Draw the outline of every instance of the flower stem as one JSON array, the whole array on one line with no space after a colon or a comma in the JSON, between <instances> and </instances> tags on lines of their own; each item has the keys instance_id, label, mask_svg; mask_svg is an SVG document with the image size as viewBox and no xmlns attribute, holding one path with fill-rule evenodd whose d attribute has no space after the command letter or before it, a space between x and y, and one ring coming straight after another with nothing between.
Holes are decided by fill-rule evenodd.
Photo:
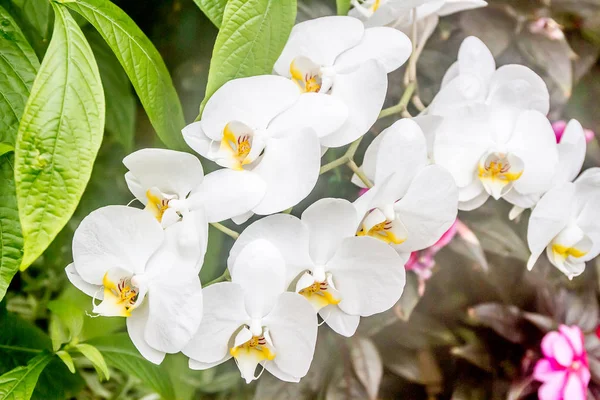
<instances>
[{"instance_id":1,"label":"flower stem","mask_svg":"<svg viewBox=\"0 0 600 400\"><path fill-rule=\"evenodd\" d=\"M229 228L228 228L220 223L211 223L211 225L225 234L229 236L235 240L239 237L239 233Z\"/></svg>"},{"instance_id":2,"label":"flower stem","mask_svg":"<svg viewBox=\"0 0 600 400\"><path fill-rule=\"evenodd\" d=\"M379 115L379 119L396 114L401 113L406 110L406 108L411 99L416 87L416 82L412 82L408 84L402 96L402 97L397 105L387 108L381 111Z\"/></svg>"},{"instance_id":3,"label":"flower stem","mask_svg":"<svg viewBox=\"0 0 600 400\"><path fill-rule=\"evenodd\" d=\"M228 268L226 268L222 275L221 275L215 279L201 286L204 288L213 284L229 281L231 280L230 272L229 272Z\"/></svg>"},{"instance_id":4,"label":"flower stem","mask_svg":"<svg viewBox=\"0 0 600 400\"><path fill-rule=\"evenodd\" d=\"M356 164L353 160L351 160L346 164L358 177L368 188L372 188L374 186L373 185L368 178L364 173Z\"/></svg>"}]
</instances>

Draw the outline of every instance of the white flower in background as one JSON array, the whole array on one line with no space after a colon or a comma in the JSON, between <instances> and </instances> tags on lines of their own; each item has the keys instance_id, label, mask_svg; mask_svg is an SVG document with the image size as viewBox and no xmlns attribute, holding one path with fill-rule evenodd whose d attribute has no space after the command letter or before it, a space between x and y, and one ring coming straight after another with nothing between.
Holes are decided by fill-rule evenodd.
<instances>
[{"instance_id":1,"label":"white flower in background","mask_svg":"<svg viewBox=\"0 0 600 400\"><path fill-rule=\"evenodd\" d=\"M407 36L391 28L379 28L365 29L363 23L356 18L341 16L329 16L303 22L293 27L288 42L274 67L275 73L292 79L303 92L312 93L329 94L331 98L347 107L348 117L344 125L332 134L321 138L321 144L326 147L337 147L345 145L357 139L368 131L377 119L383 105L387 90L387 73L395 70L405 63L412 51L410 41Z\"/></svg>"},{"instance_id":2,"label":"white flower in background","mask_svg":"<svg viewBox=\"0 0 600 400\"><path fill-rule=\"evenodd\" d=\"M437 165L429 165L425 138L419 126L411 119L402 119L383 131L371 144L365 153L364 162L361 168L367 176L375 185L354 202L360 219L359 235L368 235L391 244L394 249L408 257L411 252L423 249L432 245L446 232L455 221L457 214L458 192L452 176L443 168ZM354 176L352 181L361 187L365 186Z\"/></svg>"},{"instance_id":3,"label":"white flower in background","mask_svg":"<svg viewBox=\"0 0 600 400\"><path fill-rule=\"evenodd\" d=\"M239 263L247 244L259 239L266 240L276 247L285 261L287 275L286 286L304 296L332 329L345 336L351 336L355 333L361 316L367 316L382 312L392 307L401 296L405 282L404 259L383 242L367 237L356 237L357 216L353 205L344 199L320 199L303 212L301 219L285 214L272 215L257 221L244 230L231 250L228 262L232 275L238 273Z\"/></svg>"},{"instance_id":4,"label":"white flower in background","mask_svg":"<svg viewBox=\"0 0 600 400\"><path fill-rule=\"evenodd\" d=\"M74 262L65 268L68 278L78 288L94 298L93 312L101 316L116 316L127 317L127 329L132 342L144 357L155 364L161 363L167 353L176 353L182 350L196 331L202 318L202 290L196 269L183 266L175 250L164 244L165 231L154 217L143 210L124 206L107 206L94 211L83 220L74 235L72 248Z\"/></svg>"},{"instance_id":5,"label":"white flower in background","mask_svg":"<svg viewBox=\"0 0 600 400\"><path fill-rule=\"evenodd\" d=\"M585 268L585 262L595 258L600 252L600 226L598 222L600 218L600 168L593 168L584 172L574 183L566 182L549 190L541 199L533 210L528 224L528 243L532 254L527 264L530 271L545 248L549 261L570 279L581 274Z\"/></svg>"},{"instance_id":6,"label":"white flower in background","mask_svg":"<svg viewBox=\"0 0 600 400\"><path fill-rule=\"evenodd\" d=\"M259 364L265 369L278 378L285 381L297 382L308 372L315 348L317 335L317 317L311 306L298 294L285 291L285 262L275 247L265 240L257 240L249 243L241 249L231 272L232 281L211 285L204 289L205 313L199 329L188 345L183 349L183 353L190 358L189 366L193 369L208 369L233 357L238 365L242 376L248 383L258 378L256 369Z\"/></svg>"},{"instance_id":7,"label":"white flower in background","mask_svg":"<svg viewBox=\"0 0 600 400\"><path fill-rule=\"evenodd\" d=\"M587 144L584 130L582 126L578 121L573 119L567 125L557 145L558 153L558 163L551 187L558 186L566 182L572 182L580 172L584 162ZM512 220L521 214L525 209L533 207L540 199L543 194L535 194L528 196L516 196L513 200L514 205L508 217ZM507 196L510 198L510 191Z\"/></svg>"},{"instance_id":8,"label":"white flower in background","mask_svg":"<svg viewBox=\"0 0 600 400\"><path fill-rule=\"evenodd\" d=\"M321 152L319 138L339 128L347 118L347 110L328 96L309 94L302 95L296 85L288 79L276 76L257 76L228 81L207 102L201 121L188 125L182 132L189 146L203 156L226 168L256 176L265 186L264 195L259 203L252 208L252 212L263 215L279 212L295 205L307 196L316 184L319 174Z\"/></svg>"},{"instance_id":9,"label":"white flower in background","mask_svg":"<svg viewBox=\"0 0 600 400\"><path fill-rule=\"evenodd\" d=\"M538 111L523 111L510 107L476 105L464 109L461 115L445 117L437 129L433 146L433 156L435 163L444 167L452 174L459 189L459 210L472 210L484 204L490 195L496 199L503 198L513 204L519 204L521 197L542 194L551 188L558 163L558 151L554 133L548 119Z\"/></svg>"},{"instance_id":10,"label":"white flower in background","mask_svg":"<svg viewBox=\"0 0 600 400\"><path fill-rule=\"evenodd\" d=\"M264 195L264 182L257 176L247 171L233 171L226 169L219 170L204 176L202 165L196 157L187 153L162 149L143 149L126 156L123 162L129 170L124 177L131 192L160 223L165 228L166 238L177 249L178 253L199 270L206 251L208 236L208 223L222 221L247 212L257 205Z\"/></svg>"},{"instance_id":11,"label":"white flower in background","mask_svg":"<svg viewBox=\"0 0 600 400\"><path fill-rule=\"evenodd\" d=\"M362 19L367 27L389 26L410 34L415 13L418 33L418 47L422 47L433 32L438 23L440 17L467 10L486 6L488 2L481 0L351 0L351 4L355 7L349 11L349 15Z\"/></svg>"},{"instance_id":12,"label":"white flower in background","mask_svg":"<svg viewBox=\"0 0 600 400\"><path fill-rule=\"evenodd\" d=\"M427 115L451 116L461 112L464 107L479 104L485 104L493 106L508 106L526 110L536 110L545 115L549 112L549 95L547 87L543 80L529 68L522 65L504 65L497 69L493 55L484 43L478 38L472 36L466 38L461 44L458 55L458 59L447 71L442 82L442 87L427 109Z\"/></svg>"}]
</instances>

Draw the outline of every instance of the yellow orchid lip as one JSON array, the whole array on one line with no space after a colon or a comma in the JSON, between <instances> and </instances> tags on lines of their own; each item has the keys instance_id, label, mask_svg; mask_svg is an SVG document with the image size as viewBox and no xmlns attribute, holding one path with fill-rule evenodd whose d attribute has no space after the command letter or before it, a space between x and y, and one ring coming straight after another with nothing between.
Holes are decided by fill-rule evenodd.
<instances>
[{"instance_id":1,"label":"yellow orchid lip","mask_svg":"<svg viewBox=\"0 0 600 400\"><path fill-rule=\"evenodd\" d=\"M100 315L107 316L116 316L129 317L137 302L139 294L139 289L132 284L131 277L122 277L116 284L109 276L109 272L106 272L103 278L103 284L104 288L103 293L103 301L99 304L94 306L94 312Z\"/></svg>"},{"instance_id":2,"label":"yellow orchid lip","mask_svg":"<svg viewBox=\"0 0 600 400\"><path fill-rule=\"evenodd\" d=\"M301 56L295 58L290 65L290 72L292 79L298 86L303 93L316 93L320 91L322 86L322 78L319 65L316 64L307 57Z\"/></svg>"},{"instance_id":3,"label":"yellow orchid lip","mask_svg":"<svg viewBox=\"0 0 600 400\"><path fill-rule=\"evenodd\" d=\"M258 359L258 363L265 360L272 360L275 358L275 354L269 349L267 345L267 341L265 337L261 335L262 336L254 336L246 342L238 346L230 348L230 352L231 356L237 359L244 356L250 356Z\"/></svg>"},{"instance_id":4,"label":"yellow orchid lip","mask_svg":"<svg viewBox=\"0 0 600 400\"><path fill-rule=\"evenodd\" d=\"M221 142L221 151L222 151L230 155L233 162L232 169L238 170L242 170L244 165L250 164L252 161L249 157L252 149L253 139L253 132L251 128L242 123L236 121L232 121L225 126L223 132L223 138Z\"/></svg>"},{"instance_id":5,"label":"yellow orchid lip","mask_svg":"<svg viewBox=\"0 0 600 400\"><path fill-rule=\"evenodd\" d=\"M491 152L482 157L478 165L477 173L478 177L488 193L496 199L498 199L507 193L512 187L514 183L522 176L524 169L523 163L520 158L509 153L495 152Z\"/></svg>"},{"instance_id":6,"label":"yellow orchid lip","mask_svg":"<svg viewBox=\"0 0 600 400\"><path fill-rule=\"evenodd\" d=\"M362 229L358 233L357 231L357 236L370 236L383 241L389 244L400 244L406 241L406 238L400 238L391 231L394 222L387 220L373 226L369 229L363 225Z\"/></svg>"},{"instance_id":7,"label":"yellow orchid lip","mask_svg":"<svg viewBox=\"0 0 600 400\"><path fill-rule=\"evenodd\" d=\"M298 293L304 296L313 306L316 310L320 310L328 305L335 305L340 303L341 299L335 295L330 289L329 285L327 281L321 282L314 282L313 284L298 291Z\"/></svg>"},{"instance_id":8,"label":"yellow orchid lip","mask_svg":"<svg viewBox=\"0 0 600 400\"><path fill-rule=\"evenodd\" d=\"M582 250L575 247L570 247L559 244L552 244L552 250L555 255L559 256L564 259L570 256L576 258L580 258L586 255L589 251Z\"/></svg>"}]
</instances>

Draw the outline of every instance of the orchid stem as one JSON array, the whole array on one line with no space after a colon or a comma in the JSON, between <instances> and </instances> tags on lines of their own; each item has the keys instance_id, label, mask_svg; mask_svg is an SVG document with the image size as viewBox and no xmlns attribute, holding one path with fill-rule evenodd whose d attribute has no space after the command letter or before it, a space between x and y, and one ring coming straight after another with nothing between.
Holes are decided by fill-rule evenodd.
<instances>
[{"instance_id":1,"label":"orchid stem","mask_svg":"<svg viewBox=\"0 0 600 400\"><path fill-rule=\"evenodd\" d=\"M213 284L219 283L222 282L230 281L231 279L230 273L228 268L226 268L224 272L220 276L209 282L201 286L204 288Z\"/></svg>"},{"instance_id":2,"label":"orchid stem","mask_svg":"<svg viewBox=\"0 0 600 400\"><path fill-rule=\"evenodd\" d=\"M239 233L229 228L228 228L220 223L211 223L211 225L220 231L229 236L235 240L239 237Z\"/></svg>"},{"instance_id":3,"label":"orchid stem","mask_svg":"<svg viewBox=\"0 0 600 400\"><path fill-rule=\"evenodd\" d=\"M348 161L347 165L357 176L368 188L372 188L374 186L373 185L368 178L364 173L356 164L353 160L349 160L351 161Z\"/></svg>"},{"instance_id":4,"label":"orchid stem","mask_svg":"<svg viewBox=\"0 0 600 400\"><path fill-rule=\"evenodd\" d=\"M397 105L387 108L381 111L379 115L379 119L406 111L406 107L407 107L415 90L416 86L416 82L412 82L408 84L402 96L402 97Z\"/></svg>"}]
</instances>

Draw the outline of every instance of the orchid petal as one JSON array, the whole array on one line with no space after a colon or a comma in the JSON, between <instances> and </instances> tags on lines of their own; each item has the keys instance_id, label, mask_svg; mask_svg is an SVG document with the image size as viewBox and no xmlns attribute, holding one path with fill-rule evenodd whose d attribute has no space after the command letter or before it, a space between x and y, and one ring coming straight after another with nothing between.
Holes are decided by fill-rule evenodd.
<instances>
[{"instance_id":1,"label":"orchid petal","mask_svg":"<svg viewBox=\"0 0 600 400\"><path fill-rule=\"evenodd\" d=\"M165 357L166 353L153 348L146 341L144 333L146 329L147 322L149 315L149 308L148 303L144 302L132 312L131 316L127 318L126 323L129 336L136 347L143 357L154 364L161 364Z\"/></svg>"},{"instance_id":2,"label":"orchid petal","mask_svg":"<svg viewBox=\"0 0 600 400\"><path fill-rule=\"evenodd\" d=\"M325 322L334 331L342 336L349 337L353 336L357 329L360 321L360 316L356 315L350 315L341 310L337 305L329 305L321 309L319 313Z\"/></svg>"}]
</instances>

